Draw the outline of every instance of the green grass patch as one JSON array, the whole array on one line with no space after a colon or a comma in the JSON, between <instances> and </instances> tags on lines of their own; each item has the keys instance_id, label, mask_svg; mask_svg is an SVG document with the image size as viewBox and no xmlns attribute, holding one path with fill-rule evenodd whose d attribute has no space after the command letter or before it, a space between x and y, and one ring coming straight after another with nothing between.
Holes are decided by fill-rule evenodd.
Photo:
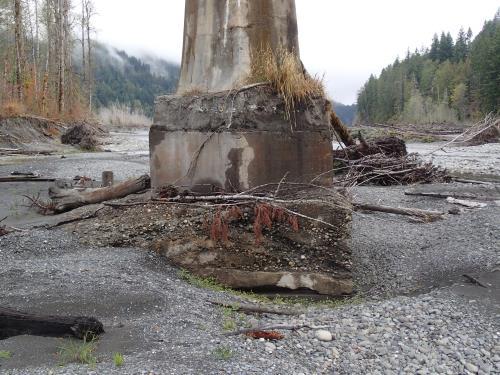
<instances>
[{"instance_id":1,"label":"green grass patch","mask_svg":"<svg viewBox=\"0 0 500 375\"><path fill-rule=\"evenodd\" d=\"M61 365L65 365L70 363L74 363L85 364L91 366L95 366L97 362L97 357L95 356L95 352L97 348L97 342L94 340L87 341L86 339L81 342L77 342L72 340L59 347L58 355L59 359Z\"/></svg>"},{"instance_id":2,"label":"green grass patch","mask_svg":"<svg viewBox=\"0 0 500 375\"><path fill-rule=\"evenodd\" d=\"M12 353L9 351L1 350L0 353L0 360L4 360L9 359L12 357Z\"/></svg>"},{"instance_id":3,"label":"green grass patch","mask_svg":"<svg viewBox=\"0 0 500 375\"><path fill-rule=\"evenodd\" d=\"M178 272L178 276L183 280L190 284L199 288L207 289L218 292L226 292L236 296L255 301L255 302L268 303L272 302L272 299L268 298L268 297L249 292L238 291L227 287L221 284L216 280L214 278L197 276L184 269L180 269Z\"/></svg>"},{"instance_id":4,"label":"green grass patch","mask_svg":"<svg viewBox=\"0 0 500 375\"><path fill-rule=\"evenodd\" d=\"M192 285L200 288L207 289L220 292L229 291L229 289L219 283L213 278L206 278L197 276L184 269L178 270L178 276L185 281Z\"/></svg>"},{"instance_id":5,"label":"green grass patch","mask_svg":"<svg viewBox=\"0 0 500 375\"><path fill-rule=\"evenodd\" d=\"M223 322L223 330L228 332L236 330L237 326L237 324L235 320L231 318L225 318Z\"/></svg>"},{"instance_id":6,"label":"green grass patch","mask_svg":"<svg viewBox=\"0 0 500 375\"><path fill-rule=\"evenodd\" d=\"M223 360L226 361L234 357L234 352L229 347L225 346L218 346L212 353L215 358L219 360Z\"/></svg>"},{"instance_id":7,"label":"green grass patch","mask_svg":"<svg viewBox=\"0 0 500 375\"><path fill-rule=\"evenodd\" d=\"M124 364L124 356L120 353L114 353L113 356L113 361L116 367L122 367Z\"/></svg>"}]
</instances>

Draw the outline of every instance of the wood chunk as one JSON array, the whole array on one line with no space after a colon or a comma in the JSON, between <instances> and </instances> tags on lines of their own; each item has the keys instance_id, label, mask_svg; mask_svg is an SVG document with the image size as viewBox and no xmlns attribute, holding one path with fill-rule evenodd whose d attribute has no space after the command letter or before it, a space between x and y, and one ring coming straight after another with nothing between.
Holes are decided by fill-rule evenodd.
<instances>
[{"instance_id":1,"label":"wood chunk","mask_svg":"<svg viewBox=\"0 0 500 375\"><path fill-rule=\"evenodd\" d=\"M23 335L29 335L49 337L57 337L72 336L81 339L92 338L104 333L103 324L95 318L91 317L77 317L45 316L26 313L6 308L0 307L0 341L11 337Z\"/></svg>"},{"instance_id":2,"label":"wood chunk","mask_svg":"<svg viewBox=\"0 0 500 375\"><path fill-rule=\"evenodd\" d=\"M476 208L481 208L488 207L486 203L475 202L473 201L456 199L452 197L448 197L447 200L448 203L460 205L469 208L473 209Z\"/></svg>"}]
</instances>

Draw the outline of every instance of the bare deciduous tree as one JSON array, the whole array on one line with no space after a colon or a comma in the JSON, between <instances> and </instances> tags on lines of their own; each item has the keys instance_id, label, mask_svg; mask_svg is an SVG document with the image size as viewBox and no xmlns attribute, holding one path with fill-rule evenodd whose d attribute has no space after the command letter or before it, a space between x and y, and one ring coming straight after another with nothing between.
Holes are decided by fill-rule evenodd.
<instances>
[{"instance_id":1,"label":"bare deciduous tree","mask_svg":"<svg viewBox=\"0 0 500 375\"><path fill-rule=\"evenodd\" d=\"M23 80L24 57L23 44L22 19L21 0L14 0L14 11L15 33L15 39L16 61L16 84L17 94L19 101L23 101L23 85L22 78Z\"/></svg>"}]
</instances>

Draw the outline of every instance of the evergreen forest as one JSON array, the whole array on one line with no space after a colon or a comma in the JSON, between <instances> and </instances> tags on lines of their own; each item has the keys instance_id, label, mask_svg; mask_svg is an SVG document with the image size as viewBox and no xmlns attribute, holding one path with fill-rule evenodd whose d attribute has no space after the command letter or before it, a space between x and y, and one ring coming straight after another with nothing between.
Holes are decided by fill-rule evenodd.
<instances>
[{"instance_id":1,"label":"evergreen forest","mask_svg":"<svg viewBox=\"0 0 500 375\"><path fill-rule=\"evenodd\" d=\"M455 39L448 33L441 32L440 36L435 35L429 48L411 53L409 51L403 60L397 59L390 65L383 69L379 76L372 75L358 94L358 122L365 124L382 123L444 124L468 123L491 112L496 113L500 110L500 9L493 19L486 22L480 33L474 38L470 29L466 31L461 29Z\"/></svg>"}]
</instances>

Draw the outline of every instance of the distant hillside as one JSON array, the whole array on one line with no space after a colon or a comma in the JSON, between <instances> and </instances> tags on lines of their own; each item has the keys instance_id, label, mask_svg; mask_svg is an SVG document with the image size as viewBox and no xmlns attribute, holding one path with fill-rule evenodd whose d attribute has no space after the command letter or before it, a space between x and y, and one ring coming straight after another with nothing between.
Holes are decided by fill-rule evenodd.
<instances>
[{"instance_id":1,"label":"distant hillside","mask_svg":"<svg viewBox=\"0 0 500 375\"><path fill-rule=\"evenodd\" d=\"M94 96L95 108L110 107L114 104L120 104L129 107L132 111L141 110L148 116L152 116L155 96L175 92L179 75L180 66L154 56L148 55L138 57L130 56L125 52L103 44L98 43L95 47L94 62L95 85ZM357 109L356 105L346 105L335 102L334 105L336 113L345 124L349 125L353 123ZM78 51L75 55L76 65L78 69Z\"/></svg>"},{"instance_id":2,"label":"distant hillside","mask_svg":"<svg viewBox=\"0 0 500 375\"><path fill-rule=\"evenodd\" d=\"M471 121L490 112L498 112L500 108L500 9L493 20L486 22L481 32L473 40L471 29L467 32L461 29L455 41L449 33L441 33L440 37L436 34L429 49L408 53L404 60L397 59L394 63L384 68L378 77L372 75L359 93L357 102L360 121L366 123L386 123L397 122L419 124L457 123Z\"/></svg>"},{"instance_id":3,"label":"distant hillside","mask_svg":"<svg viewBox=\"0 0 500 375\"><path fill-rule=\"evenodd\" d=\"M355 104L349 105L345 105L341 103L335 102L334 103L334 108L336 113L343 123L347 125L352 125L356 116L357 110L357 105Z\"/></svg>"},{"instance_id":4,"label":"distant hillside","mask_svg":"<svg viewBox=\"0 0 500 375\"><path fill-rule=\"evenodd\" d=\"M96 44L94 60L95 88L94 100L97 107L108 107L115 103L127 105L133 110L141 109L150 117L153 112L154 100L156 96L174 92L176 88L180 69L178 65L166 61L160 58L148 56L139 58L131 56L124 52L108 46Z\"/></svg>"}]
</instances>

